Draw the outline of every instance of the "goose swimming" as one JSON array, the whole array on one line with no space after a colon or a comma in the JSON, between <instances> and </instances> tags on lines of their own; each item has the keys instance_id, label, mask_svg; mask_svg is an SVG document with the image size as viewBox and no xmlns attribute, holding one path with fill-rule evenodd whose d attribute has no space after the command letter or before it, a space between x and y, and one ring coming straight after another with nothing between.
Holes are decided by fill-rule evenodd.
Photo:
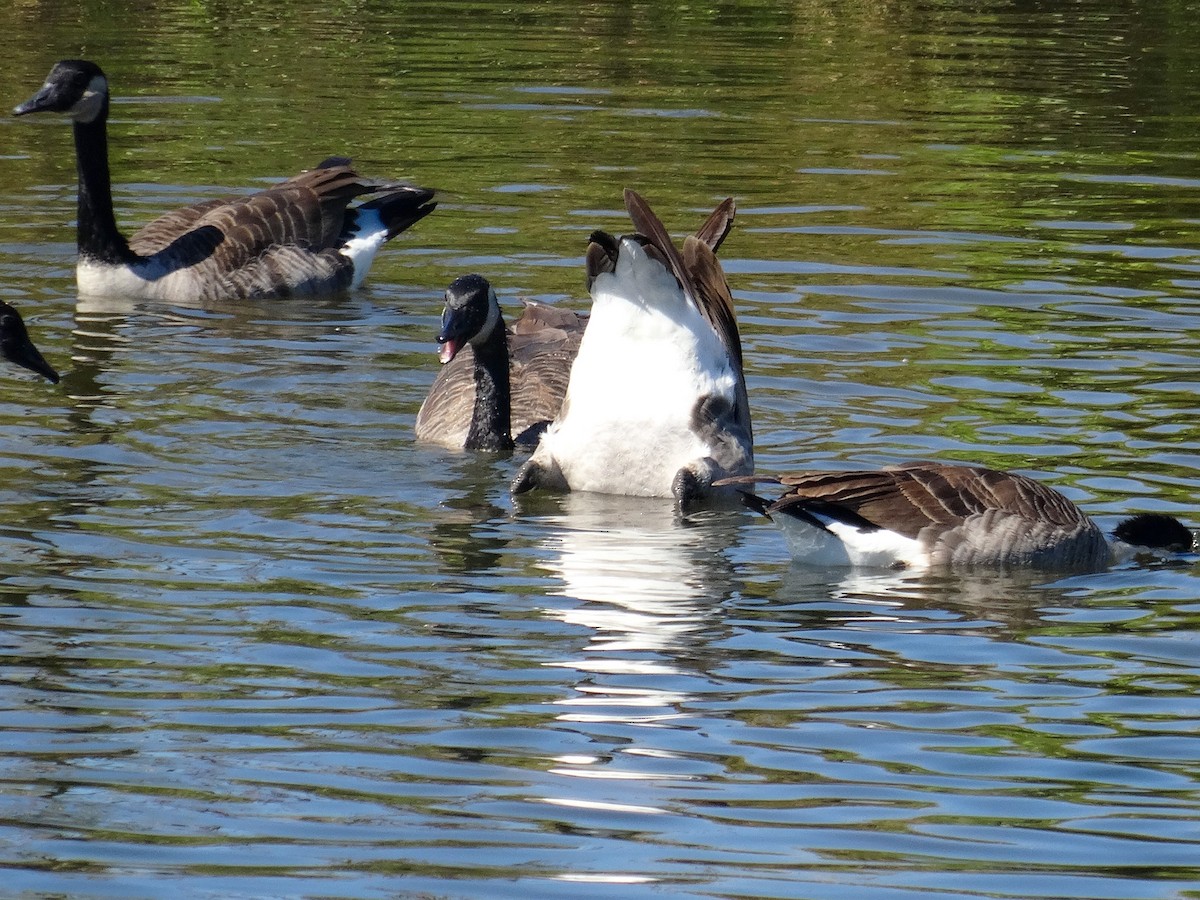
<instances>
[{"instance_id":1,"label":"goose swimming","mask_svg":"<svg viewBox=\"0 0 1200 900\"><path fill-rule=\"evenodd\" d=\"M546 426L559 412L587 317L544 303L527 302L521 315L509 329L505 324L497 296L487 278L474 274L459 277L446 290L442 326L437 338L443 365L416 417L416 439L457 449L508 451L519 445L533 446Z\"/></svg>"},{"instance_id":2,"label":"goose swimming","mask_svg":"<svg viewBox=\"0 0 1200 900\"><path fill-rule=\"evenodd\" d=\"M715 254L731 227L735 209L731 198L720 204L697 234L686 238L681 251L675 247L663 225L642 197L628 188L623 196L636 233L618 238L599 230L592 234L585 261L593 306L570 377L563 407L512 484L514 495L536 488L675 498L681 505L708 496L716 479L753 471L752 429L742 363L742 353L731 294Z\"/></svg>"},{"instance_id":3,"label":"goose swimming","mask_svg":"<svg viewBox=\"0 0 1200 900\"><path fill-rule=\"evenodd\" d=\"M434 210L433 191L401 183L370 180L357 175L345 158L331 157L313 169L258 193L209 201L165 214L126 240L115 223L107 149L109 89L105 74L94 62L64 59L54 65L40 91L12 111L17 116L43 112L59 113L72 119L78 172L77 281L81 293L189 303L235 299L324 294L360 286L381 246ZM353 207L350 202L365 195L372 198Z\"/></svg>"},{"instance_id":4,"label":"goose swimming","mask_svg":"<svg viewBox=\"0 0 1200 900\"><path fill-rule=\"evenodd\" d=\"M1061 493L1024 475L967 465L917 462L864 471L813 471L778 476L746 476L727 480L730 485L769 481L783 485L788 490L774 501L746 492L747 505L770 518L781 529L794 560L810 565L912 568L1026 567L1081 571L1098 570L1144 550L1187 551L1194 546L1194 536L1179 520L1163 514L1143 514L1123 520L1109 535Z\"/></svg>"}]
</instances>

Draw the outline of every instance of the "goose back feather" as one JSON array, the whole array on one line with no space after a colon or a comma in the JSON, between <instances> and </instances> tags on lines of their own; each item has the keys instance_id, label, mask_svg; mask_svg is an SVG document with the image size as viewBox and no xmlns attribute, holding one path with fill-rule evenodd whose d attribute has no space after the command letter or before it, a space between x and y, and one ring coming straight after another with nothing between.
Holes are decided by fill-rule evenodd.
<instances>
[{"instance_id":1,"label":"goose back feather","mask_svg":"<svg viewBox=\"0 0 1200 900\"><path fill-rule=\"evenodd\" d=\"M210 201L164 214L127 240L118 231L113 210L107 152L108 83L100 67L83 59L57 62L39 93L14 109L15 116L47 111L65 114L73 121L79 182L77 237L79 255L77 278L81 292L164 300L182 303L329 293L361 285L380 246L434 210L432 190L396 182L366 179L356 173L344 157L331 157L313 169L258 193ZM371 198L354 206L353 200Z\"/></svg>"}]
</instances>

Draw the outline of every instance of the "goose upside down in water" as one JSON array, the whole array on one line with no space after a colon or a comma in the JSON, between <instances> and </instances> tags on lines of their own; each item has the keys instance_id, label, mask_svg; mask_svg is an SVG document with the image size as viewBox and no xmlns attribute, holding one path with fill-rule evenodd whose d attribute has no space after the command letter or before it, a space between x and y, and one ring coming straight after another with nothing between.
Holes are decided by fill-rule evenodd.
<instances>
[{"instance_id":1,"label":"goose upside down in water","mask_svg":"<svg viewBox=\"0 0 1200 900\"><path fill-rule=\"evenodd\" d=\"M537 488L674 498L683 506L708 496L716 479L753 471L753 437L733 301L716 253L733 223L733 200L721 203L695 236L687 236L680 251L646 201L631 189L623 197L636 233L619 238L598 230L592 234L586 257L592 311L572 370L562 411L547 428L536 449L512 483L514 495Z\"/></svg>"}]
</instances>

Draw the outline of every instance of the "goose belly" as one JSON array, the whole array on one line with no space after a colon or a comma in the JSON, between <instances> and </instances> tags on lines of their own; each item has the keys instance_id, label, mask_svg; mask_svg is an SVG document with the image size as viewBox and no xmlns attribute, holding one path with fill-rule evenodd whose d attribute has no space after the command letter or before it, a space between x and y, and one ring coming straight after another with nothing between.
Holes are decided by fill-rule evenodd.
<instances>
[{"instance_id":1,"label":"goose belly","mask_svg":"<svg viewBox=\"0 0 1200 900\"><path fill-rule=\"evenodd\" d=\"M572 420L548 432L543 436L569 487L574 490L653 497L671 497L675 474L688 463L709 454L702 442L682 428L668 429L662 420L633 418L626 416L592 416L585 422Z\"/></svg>"},{"instance_id":2,"label":"goose belly","mask_svg":"<svg viewBox=\"0 0 1200 900\"><path fill-rule=\"evenodd\" d=\"M77 267L77 283L80 293L87 295L161 301L185 306L207 301L247 296L247 291L234 289L227 278L207 277L200 267L171 270L152 264L128 266L106 264L81 260Z\"/></svg>"},{"instance_id":3,"label":"goose belly","mask_svg":"<svg viewBox=\"0 0 1200 900\"><path fill-rule=\"evenodd\" d=\"M674 477L685 464L710 455L712 450L694 426L693 414L701 398L717 395L734 403L737 381L723 346L699 313L686 308L666 312L597 293L591 317L572 371L564 411L542 439L571 489L641 496L671 496Z\"/></svg>"},{"instance_id":4,"label":"goose belly","mask_svg":"<svg viewBox=\"0 0 1200 900\"><path fill-rule=\"evenodd\" d=\"M332 251L314 253L300 247L281 246L271 248L253 261L233 269L224 268L211 259L191 265L180 265L169 259L152 258L130 265L114 265L81 258L75 271L80 294L154 300L186 305L221 300L322 294L347 286L350 273L344 257Z\"/></svg>"}]
</instances>

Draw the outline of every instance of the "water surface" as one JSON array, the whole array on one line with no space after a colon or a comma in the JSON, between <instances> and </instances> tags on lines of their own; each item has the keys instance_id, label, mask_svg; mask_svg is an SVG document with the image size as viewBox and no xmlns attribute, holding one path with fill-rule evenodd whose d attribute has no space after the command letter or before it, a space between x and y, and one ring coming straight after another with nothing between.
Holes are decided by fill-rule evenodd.
<instances>
[{"instance_id":1,"label":"water surface","mask_svg":"<svg viewBox=\"0 0 1200 900\"><path fill-rule=\"evenodd\" d=\"M68 128L51 120L0 119L0 297L16 305L64 381L56 388L8 368L0 408L0 744L0 859L12 897L929 897L1181 898L1200 895L1199 569L1194 558L1088 575L929 576L799 569L770 525L734 508L678 519L668 503L581 495L511 502L505 486L521 462L415 446L411 422L433 376L441 289L459 273L482 272L513 305L523 295L584 308L582 252L591 229L623 230L622 187L640 189L677 236L692 231L723 196L738 199L738 223L722 251L741 319L760 470L869 465L932 457L1020 469L1059 487L1107 525L1133 509L1171 511L1196 528L1198 298L1196 20L1187 3L870 3L693 6L287 3L30 4L10 12L10 60L0 79L11 106L31 95L55 58L85 55L106 67L115 90L111 145L120 219L131 228L174 205L271 182L340 152L368 171L441 187L442 207L383 253L366 288L331 300L194 309L77 297L73 276L74 171Z\"/></svg>"}]
</instances>

